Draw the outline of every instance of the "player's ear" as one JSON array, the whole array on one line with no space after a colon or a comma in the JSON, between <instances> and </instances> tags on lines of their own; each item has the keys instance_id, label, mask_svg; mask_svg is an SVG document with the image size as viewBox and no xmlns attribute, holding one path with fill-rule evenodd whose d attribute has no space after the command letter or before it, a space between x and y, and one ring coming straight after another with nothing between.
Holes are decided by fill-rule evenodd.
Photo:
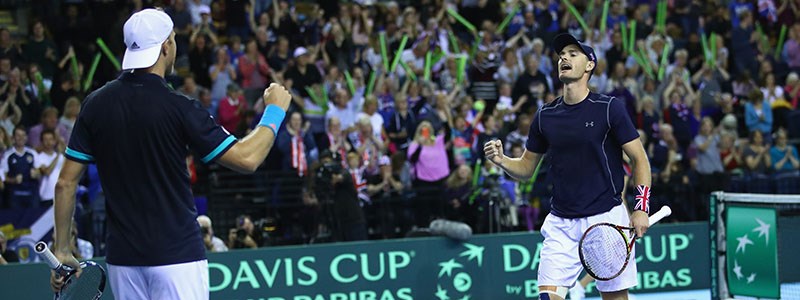
<instances>
[{"instance_id":1,"label":"player's ear","mask_svg":"<svg viewBox=\"0 0 800 300\"><path fill-rule=\"evenodd\" d=\"M586 70L588 72L592 71L595 67L595 65L596 65L594 61L590 61L587 63Z\"/></svg>"}]
</instances>

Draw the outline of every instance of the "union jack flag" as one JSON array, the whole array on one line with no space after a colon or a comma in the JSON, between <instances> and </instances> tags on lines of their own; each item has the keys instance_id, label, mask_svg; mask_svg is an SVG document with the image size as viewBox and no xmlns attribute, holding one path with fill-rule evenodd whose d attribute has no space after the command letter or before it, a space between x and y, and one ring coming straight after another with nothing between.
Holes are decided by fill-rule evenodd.
<instances>
[{"instance_id":1,"label":"union jack flag","mask_svg":"<svg viewBox=\"0 0 800 300\"><path fill-rule=\"evenodd\" d=\"M649 199L651 190L649 186L643 185L637 185L637 195L635 196L636 204L633 210L641 210L649 214Z\"/></svg>"}]
</instances>

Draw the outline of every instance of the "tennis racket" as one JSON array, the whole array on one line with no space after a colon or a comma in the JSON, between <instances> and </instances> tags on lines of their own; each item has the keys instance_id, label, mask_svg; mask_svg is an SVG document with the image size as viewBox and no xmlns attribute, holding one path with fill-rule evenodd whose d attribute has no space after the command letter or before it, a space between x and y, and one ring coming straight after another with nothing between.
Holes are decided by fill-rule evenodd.
<instances>
[{"instance_id":1,"label":"tennis racket","mask_svg":"<svg viewBox=\"0 0 800 300\"><path fill-rule=\"evenodd\" d=\"M591 226L585 231L579 243L579 254L581 263L588 274L594 278L601 281L610 280L620 275L625 269L631 257L630 256L633 246L637 238L634 232L634 228L608 223L599 223ZM649 222L650 226L658 222L662 219L670 215L672 211L669 206L663 206L660 210L649 217ZM629 240L628 236L632 236Z\"/></svg>"},{"instance_id":2,"label":"tennis racket","mask_svg":"<svg viewBox=\"0 0 800 300\"><path fill-rule=\"evenodd\" d=\"M90 261L86 261L79 263L82 270L80 278L73 277L75 270L71 267L60 263L59 261L44 242L38 242L35 246L35 251L48 265L52 269L56 272L57 276L65 277L64 284L60 290L55 293L54 300L95 300L100 299L105 288L106 280L105 270L97 263Z\"/></svg>"}]
</instances>

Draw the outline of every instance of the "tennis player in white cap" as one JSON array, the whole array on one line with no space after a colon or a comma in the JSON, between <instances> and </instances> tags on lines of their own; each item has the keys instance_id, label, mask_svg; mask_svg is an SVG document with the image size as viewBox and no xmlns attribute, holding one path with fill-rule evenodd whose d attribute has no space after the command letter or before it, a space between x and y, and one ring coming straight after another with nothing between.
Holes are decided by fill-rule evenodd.
<instances>
[{"instance_id":1,"label":"tennis player in white cap","mask_svg":"<svg viewBox=\"0 0 800 300\"><path fill-rule=\"evenodd\" d=\"M65 153L67 159L58 180L55 199L55 254L60 261L79 270L77 261L69 251L70 226L75 207L75 193L78 182L88 163L96 163L106 198L108 217L107 253L108 279L116 299L209 299L208 266L200 228L196 220L197 212L191 191L185 158L190 151L207 163L215 162L241 172L254 172L270 150L292 97L285 88L273 82L264 92L265 112L258 127L239 141L218 125L198 101L177 93L166 84L164 76L172 72L176 54L175 35L170 17L161 10L146 9L133 14L124 24L124 40L127 48L123 59L121 75L86 97ZM55 291L63 287L63 280L51 275L51 286Z\"/></svg>"}]
</instances>

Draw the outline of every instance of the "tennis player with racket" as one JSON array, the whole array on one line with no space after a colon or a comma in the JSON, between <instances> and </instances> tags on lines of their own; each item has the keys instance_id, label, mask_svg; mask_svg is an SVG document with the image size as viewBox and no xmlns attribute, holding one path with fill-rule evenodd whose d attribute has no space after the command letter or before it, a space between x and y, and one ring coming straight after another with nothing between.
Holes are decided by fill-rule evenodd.
<instances>
[{"instance_id":1,"label":"tennis player with racket","mask_svg":"<svg viewBox=\"0 0 800 300\"><path fill-rule=\"evenodd\" d=\"M75 194L78 181L89 163L96 163L105 195L108 216L107 257L108 280L113 290L115 299L209 299L208 269L204 246L190 185L185 158L190 150L205 163L215 162L240 172L253 173L261 164L270 150L291 99L289 91L274 82L264 92L265 111L259 125L247 136L238 140L223 129L197 101L177 93L166 84L164 76L173 72L176 55L175 35L170 17L159 9L146 9L131 15L124 25L124 40L127 47L122 64L122 74L85 98L65 154L67 158L57 182L55 204L55 233L54 254L59 262L74 269L73 281L80 281L82 269L69 250L70 225L75 208ZM60 291L65 279L52 272L51 285L54 291Z\"/></svg>"},{"instance_id":2,"label":"tennis player with racket","mask_svg":"<svg viewBox=\"0 0 800 300\"><path fill-rule=\"evenodd\" d=\"M547 300L564 299L569 288L575 284L582 269L578 244L588 228L596 223L608 223L632 227L637 237L644 235L649 226L649 187L651 182L649 162L637 132L625 109L623 101L604 95L591 92L587 85L596 65L596 57L593 48L582 44L569 34L560 34L553 40L553 48L558 55L558 77L564 83L563 95L540 109L532 122L526 149L521 157L511 158L504 155L502 144L499 140L486 143L484 149L486 157L513 177L524 180L532 176L535 168L544 153L548 153L551 159L550 175L553 179L553 194L551 212L546 218L541 231L544 237L538 274L539 299ZM629 289L637 284L635 260L632 260L619 275L609 280L598 281L597 286L604 299L627 299ZM631 158L635 183L639 186L638 201L631 216L621 199L624 175L622 156L623 151ZM634 258L636 253L626 253ZM626 252L627 247L619 251Z\"/></svg>"}]
</instances>

